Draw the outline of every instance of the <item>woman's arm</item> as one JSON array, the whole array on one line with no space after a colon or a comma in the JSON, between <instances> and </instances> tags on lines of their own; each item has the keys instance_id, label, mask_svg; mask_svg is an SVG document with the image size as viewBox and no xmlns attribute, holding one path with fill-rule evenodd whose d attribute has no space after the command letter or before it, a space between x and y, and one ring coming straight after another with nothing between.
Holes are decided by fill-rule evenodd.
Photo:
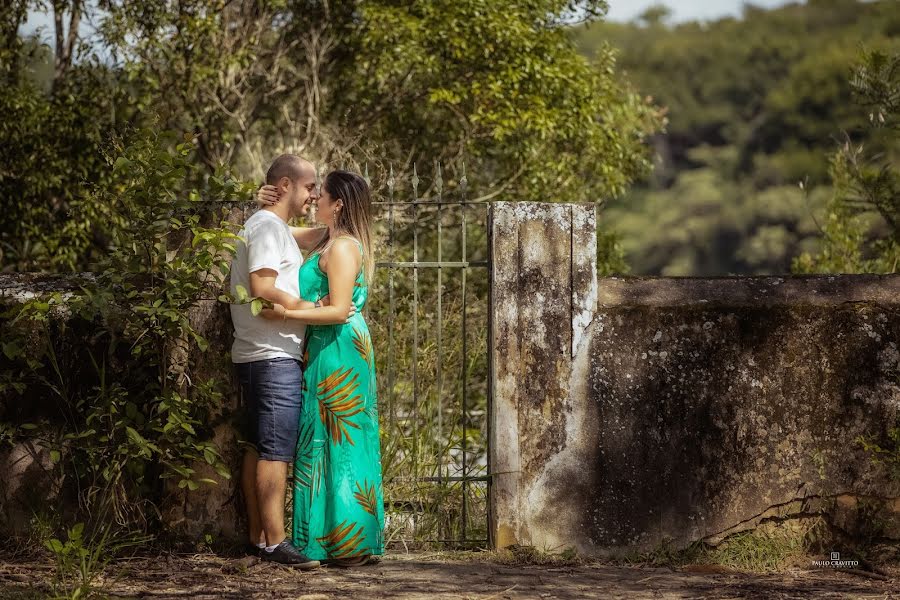
<instances>
[{"instance_id":1,"label":"woman's arm","mask_svg":"<svg viewBox=\"0 0 900 600\"><path fill-rule=\"evenodd\" d=\"M312 250L327 234L327 228L323 227L290 227L291 233L299 247L305 251ZM277 187L270 185L264 185L257 191L257 203L258 207L276 205L280 200Z\"/></svg>"},{"instance_id":2,"label":"woman's arm","mask_svg":"<svg viewBox=\"0 0 900 600\"><path fill-rule=\"evenodd\" d=\"M355 241L344 239L337 239L330 249L326 268L329 284L330 305L311 309L286 309L280 305L271 310L263 310L264 316L271 319L288 319L316 325L337 324L344 324L355 311L352 301L353 288L361 265L362 259Z\"/></svg>"},{"instance_id":3,"label":"woman's arm","mask_svg":"<svg viewBox=\"0 0 900 600\"><path fill-rule=\"evenodd\" d=\"M314 303L303 300L298 301L299 309L286 309L284 305L275 303L272 309L264 309L260 312L260 316L268 320L280 321L289 319L293 321L301 322L307 324L334 324L321 322L309 316L312 311L320 311L329 306L328 301L328 295L319 302L320 309ZM350 307L344 314L347 316L339 322L342 324L348 323L351 317L356 314L357 310L355 305L351 303Z\"/></svg>"}]
</instances>

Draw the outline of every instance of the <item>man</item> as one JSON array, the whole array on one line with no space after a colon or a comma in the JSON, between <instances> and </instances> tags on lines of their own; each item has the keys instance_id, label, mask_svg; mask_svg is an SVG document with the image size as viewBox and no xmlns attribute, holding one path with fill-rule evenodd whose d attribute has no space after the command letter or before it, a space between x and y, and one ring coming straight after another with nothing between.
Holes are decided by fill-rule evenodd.
<instances>
[{"instance_id":1,"label":"man","mask_svg":"<svg viewBox=\"0 0 900 600\"><path fill-rule=\"evenodd\" d=\"M232 304L231 309L235 337L232 348L232 361L236 366L245 410L245 439L254 447L245 453L241 474L249 527L250 549L264 559L304 569L318 567L320 563L301 554L285 537L284 516L285 492L288 466L294 462L302 395L301 355L305 326L294 321L271 321L251 314L249 304ZM237 246L230 273L230 288L234 296L239 285L249 290L251 296L264 298L289 308L305 308L314 306L300 299L298 274L303 258L287 222L306 212L308 205L317 199L315 168L311 163L295 155L285 154L275 159L266 174L266 184L277 186L281 199L275 206L265 206L248 218L240 235L245 241Z\"/></svg>"}]
</instances>

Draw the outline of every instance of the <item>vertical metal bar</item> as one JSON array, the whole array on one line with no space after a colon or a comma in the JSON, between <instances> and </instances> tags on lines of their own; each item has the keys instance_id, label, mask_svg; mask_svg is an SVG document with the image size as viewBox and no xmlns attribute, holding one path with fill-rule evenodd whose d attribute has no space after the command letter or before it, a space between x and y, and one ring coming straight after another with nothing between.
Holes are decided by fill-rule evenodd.
<instances>
[{"instance_id":1,"label":"vertical metal bar","mask_svg":"<svg viewBox=\"0 0 900 600\"><path fill-rule=\"evenodd\" d=\"M418 211L418 205L414 202L418 200L418 191L419 179L415 163L411 182L413 187L413 286L413 304L412 308L413 332L412 357L413 407L411 414L413 421L413 442L412 446L413 470L414 477L419 478L418 451L418 417L420 413L418 405L419 396L418 391L418 292ZM417 529L414 524L414 535Z\"/></svg>"},{"instance_id":2,"label":"vertical metal bar","mask_svg":"<svg viewBox=\"0 0 900 600\"><path fill-rule=\"evenodd\" d=\"M439 264L437 271L437 330L436 349L437 353L436 368L436 395L437 417L437 448L442 447L442 363L443 348L442 343L442 331L443 327L442 316L442 293L443 289L442 276L442 268L440 264L442 260L442 199L443 184L441 164L437 162L435 185L437 193L437 260ZM438 467L440 477L444 469L444 457L441 457L441 462Z\"/></svg>"},{"instance_id":3,"label":"vertical metal bar","mask_svg":"<svg viewBox=\"0 0 900 600\"><path fill-rule=\"evenodd\" d=\"M466 479L468 475L467 468L467 424L468 420L467 409L467 383L468 369L467 336L466 287L468 267L463 267L461 271L462 319L461 323L462 337L461 364L462 391L461 398L461 429L462 439L461 443L462 459L462 497L461 516L462 520L461 535L462 542L467 539L467 505L468 483ZM466 195L467 181L464 162L462 166L463 174L460 183L461 193L462 233L461 240L462 262L467 262L467 212Z\"/></svg>"},{"instance_id":4,"label":"vertical metal bar","mask_svg":"<svg viewBox=\"0 0 900 600\"><path fill-rule=\"evenodd\" d=\"M391 266L389 268L389 305L388 328L388 374L387 378L390 426L390 435L396 435L396 402L394 388L395 353L394 344L394 316L396 311L395 302L394 269L395 259L395 246L394 193L395 180L392 164L387 182L390 202L388 209L388 243Z\"/></svg>"},{"instance_id":5,"label":"vertical metal bar","mask_svg":"<svg viewBox=\"0 0 900 600\"><path fill-rule=\"evenodd\" d=\"M487 505L486 516L486 528L489 548L494 548L494 535L491 527L492 517L491 499L492 471L491 451L493 403L494 393L494 361L493 350L494 336L493 297L494 275L493 248L493 205L489 204L486 208L487 236L488 285L487 300L487 355L487 400L486 404L487 408L487 452L486 459L487 467L486 500Z\"/></svg>"}]
</instances>

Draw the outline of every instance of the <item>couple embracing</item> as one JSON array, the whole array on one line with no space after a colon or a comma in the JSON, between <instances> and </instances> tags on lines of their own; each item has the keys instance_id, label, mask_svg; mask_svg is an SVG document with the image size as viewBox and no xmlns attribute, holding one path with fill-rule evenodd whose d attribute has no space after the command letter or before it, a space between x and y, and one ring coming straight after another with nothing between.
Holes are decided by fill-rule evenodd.
<instances>
[{"instance_id":1,"label":"couple embracing","mask_svg":"<svg viewBox=\"0 0 900 600\"><path fill-rule=\"evenodd\" d=\"M229 275L232 295L239 285L275 304L255 317L247 303L230 306L236 336L231 350L241 388L243 436L248 445L242 464L241 482L249 526L248 551L264 559L307 569L325 563L340 566L358 566L377 561L384 549L382 483L374 356L371 338L362 314L374 268L371 240L371 203L368 185L360 175L344 171L331 171L318 190L314 165L298 156L286 154L275 159L257 196L261 208L246 220ZM292 537L285 536L285 496L288 468L293 475ZM321 227L290 227L288 221L312 211Z\"/></svg>"}]
</instances>

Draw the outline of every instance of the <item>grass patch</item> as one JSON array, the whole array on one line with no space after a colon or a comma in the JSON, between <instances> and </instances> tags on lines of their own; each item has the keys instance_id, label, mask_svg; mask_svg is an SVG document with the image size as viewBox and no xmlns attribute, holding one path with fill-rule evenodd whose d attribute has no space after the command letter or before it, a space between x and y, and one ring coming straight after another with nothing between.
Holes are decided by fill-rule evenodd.
<instances>
[{"instance_id":1,"label":"grass patch","mask_svg":"<svg viewBox=\"0 0 900 600\"><path fill-rule=\"evenodd\" d=\"M693 543L686 547L679 547L671 540L666 540L648 552L627 554L620 559L623 563L635 565L678 568L690 565L714 565L742 571L759 573L780 572L793 565L806 563L813 547L819 540L822 524L820 519L797 519L783 522L773 521L764 523L754 529L733 534L714 546L701 541Z\"/></svg>"},{"instance_id":2,"label":"grass patch","mask_svg":"<svg viewBox=\"0 0 900 600\"><path fill-rule=\"evenodd\" d=\"M575 548L549 549L542 549L532 546L523 546L516 545L503 549L490 551L482 554L483 558L481 559L501 564L514 565L581 565L589 562L583 557L579 556Z\"/></svg>"}]
</instances>

